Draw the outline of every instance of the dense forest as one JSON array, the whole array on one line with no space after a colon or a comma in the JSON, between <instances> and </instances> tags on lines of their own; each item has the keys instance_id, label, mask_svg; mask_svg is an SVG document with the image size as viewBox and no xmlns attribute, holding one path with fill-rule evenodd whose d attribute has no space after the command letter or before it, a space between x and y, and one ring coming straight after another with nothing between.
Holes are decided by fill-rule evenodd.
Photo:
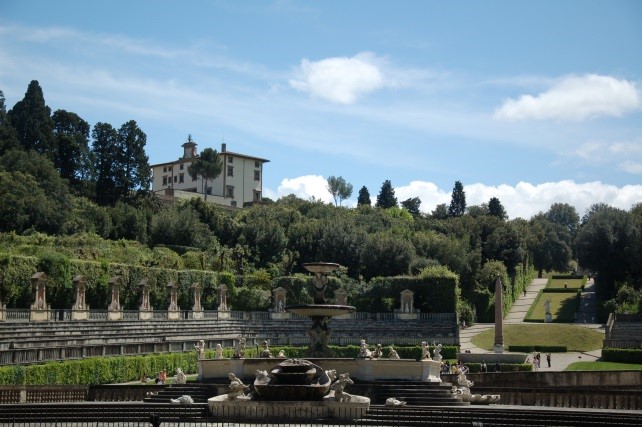
<instances>
[{"instance_id":1,"label":"dense forest","mask_svg":"<svg viewBox=\"0 0 642 427\"><path fill-rule=\"evenodd\" d=\"M60 110L50 111L38 81L31 81L23 99L7 111L4 95L0 90L0 231L3 235L0 256L21 251L11 245L20 237L36 236L92 242L86 249L62 255L106 262L142 263L149 266L221 272L241 277L261 277L252 298L245 299L246 309L265 308L275 279L303 273L302 263L314 261L337 262L344 267L336 275L355 300L378 278L435 274L454 275L460 289L458 309L463 319L471 318L474 309L482 321L491 308L495 278L501 277L514 297L534 275L546 272L574 272L595 274L602 321L609 312L642 312L642 203L627 211L597 203L580 216L572 205L560 202L531 218L509 220L501 203L496 197L479 206L466 206L464 185L458 181L454 186L450 205L439 205L429 214L420 213L418 197L398 202L389 180L385 180L373 205L367 187L360 188L357 208L347 208L335 203L349 197L353 187L340 177L328 180L335 205L299 198L292 195L231 211L199 199L162 205L149 190L150 168L145 150L146 136L133 119L117 127L99 121L92 127L76 113ZM136 242L150 252L146 255L110 260L115 248L107 242ZM25 245L21 255L36 255L38 245ZM0 283L0 295L7 294L7 283Z\"/></svg>"}]
</instances>

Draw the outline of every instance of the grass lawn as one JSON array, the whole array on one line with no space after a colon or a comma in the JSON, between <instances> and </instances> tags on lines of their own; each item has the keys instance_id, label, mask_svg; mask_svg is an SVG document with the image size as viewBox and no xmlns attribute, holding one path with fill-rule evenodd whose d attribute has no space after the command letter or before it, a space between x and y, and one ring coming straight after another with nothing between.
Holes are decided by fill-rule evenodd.
<instances>
[{"instance_id":1,"label":"grass lawn","mask_svg":"<svg viewBox=\"0 0 642 427\"><path fill-rule=\"evenodd\" d=\"M575 362L569 365L565 370L568 371L605 371L642 370L642 364L617 363L613 362L591 361L592 362L585 361L580 362Z\"/></svg>"},{"instance_id":2,"label":"grass lawn","mask_svg":"<svg viewBox=\"0 0 642 427\"><path fill-rule=\"evenodd\" d=\"M544 303L549 297L551 300L551 312L554 322L573 322L575 318L575 314L577 310L578 301L576 291L568 292L540 293L533 304L533 308L526 317L526 320L545 321L545 314Z\"/></svg>"},{"instance_id":3,"label":"grass lawn","mask_svg":"<svg viewBox=\"0 0 642 427\"><path fill-rule=\"evenodd\" d=\"M577 279L551 279L546 287L549 288L563 289L565 284L567 284L567 289L575 290L580 289L583 283L584 283L584 279L581 278Z\"/></svg>"},{"instance_id":4,"label":"grass lawn","mask_svg":"<svg viewBox=\"0 0 642 427\"><path fill-rule=\"evenodd\" d=\"M598 331L588 328L574 325L558 324L549 323L547 324L526 324L504 325L504 343L505 347L512 345L551 345L566 346L569 351L587 351L601 349L603 344L604 334ZM494 329L490 329L477 335L472 338L472 343L478 347L491 351L494 343Z\"/></svg>"}]
</instances>

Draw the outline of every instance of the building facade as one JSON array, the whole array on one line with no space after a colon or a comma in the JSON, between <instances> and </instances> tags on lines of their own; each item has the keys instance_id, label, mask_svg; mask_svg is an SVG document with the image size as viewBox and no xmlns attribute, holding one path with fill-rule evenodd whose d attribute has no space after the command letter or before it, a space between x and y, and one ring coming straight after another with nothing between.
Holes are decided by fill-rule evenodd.
<instances>
[{"instance_id":1,"label":"building facade","mask_svg":"<svg viewBox=\"0 0 642 427\"><path fill-rule=\"evenodd\" d=\"M206 188L204 179L199 176L195 179L190 176L188 168L199 156L197 152L197 144L189 135L187 143L182 144L184 154L178 160L152 165L152 191L161 198L169 199L198 197L210 202L231 207L241 207L245 205L262 201L263 165L270 160L228 151L224 142L219 153L223 167L221 174L213 180L208 180Z\"/></svg>"}]
</instances>

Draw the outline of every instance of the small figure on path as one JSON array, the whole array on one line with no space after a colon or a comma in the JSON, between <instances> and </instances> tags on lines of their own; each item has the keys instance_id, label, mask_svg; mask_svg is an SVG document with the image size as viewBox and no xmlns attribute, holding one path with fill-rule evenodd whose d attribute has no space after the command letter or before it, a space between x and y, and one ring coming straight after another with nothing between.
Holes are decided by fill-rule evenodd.
<instances>
[{"instance_id":1,"label":"small figure on path","mask_svg":"<svg viewBox=\"0 0 642 427\"><path fill-rule=\"evenodd\" d=\"M549 368L551 367L551 354L549 353L547 353L546 356L547 363Z\"/></svg>"}]
</instances>

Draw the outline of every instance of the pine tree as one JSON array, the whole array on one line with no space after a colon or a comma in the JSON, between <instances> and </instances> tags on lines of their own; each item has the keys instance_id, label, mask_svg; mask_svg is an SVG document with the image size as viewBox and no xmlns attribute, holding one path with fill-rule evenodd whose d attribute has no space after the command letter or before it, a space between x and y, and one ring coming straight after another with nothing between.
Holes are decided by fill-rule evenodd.
<instances>
[{"instance_id":1,"label":"pine tree","mask_svg":"<svg viewBox=\"0 0 642 427\"><path fill-rule=\"evenodd\" d=\"M19 143L17 133L11 124L10 119L6 111L5 100L4 93L0 89L0 157L8 150L19 147Z\"/></svg>"},{"instance_id":2,"label":"pine tree","mask_svg":"<svg viewBox=\"0 0 642 427\"><path fill-rule=\"evenodd\" d=\"M488 202L489 215L494 216L503 220L507 219L507 215L505 210L498 198L494 197Z\"/></svg>"},{"instance_id":3,"label":"pine tree","mask_svg":"<svg viewBox=\"0 0 642 427\"><path fill-rule=\"evenodd\" d=\"M359 191L357 203L358 206L364 205L371 206L371 200L369 192L366 186L363 186Z\"/></svg>"},{"instance_id":4,"label":"pine tree","mask_svg":"<svg viewBox=\"0 0 642 427\"><path fill-rule=\"evenodd\" d=\"M12 126L16 129L20 144L24 150L34 150L40 154L44 154L53 160L55 151L53 133L53 121L51 118L51 110L45 103L43 92L37 80L30 81L30 83L23 99L15 104L15 105L8 113Z\"/></svg>"},{"instance_id":5,"label":"pine tree","mask_svg":"<svg viewBox=\"0 0 642 427\"><path fill-rule=\"evenodd\" d=\"M220 175L223 169L222 161L217 151L210 148L206 148L201 153L199 157L188 166L188 172L193 179L196 179L199 175L202 178L204 186L205 200L207 200L207 185L208 181L213 180Z\"/></svg>"},{"instance_id":6,"label":"pine tree","mask_svg":"<svg viewBox=\"0 0 642 427\"><path fill-rule=\"evenodd\" d=\"M466 208L466 204L465 193L463 189L463 186L460 181L456 181L452 193L451 202L448 211L448 215L451 217L458 217L464 215Z\"/></svg>"},{"instance_id":7,"label":"pine tree","mask_svg":"<svg viewBox=\"0 0 642 427\"><path fill-rule=\"evenodd\" d=\"M391 184L390 180L386 180L382 185L380 192L377 198L376 206L384 209L398 206L397 201L394 190Z\"/></svg>"}]
</instances>

